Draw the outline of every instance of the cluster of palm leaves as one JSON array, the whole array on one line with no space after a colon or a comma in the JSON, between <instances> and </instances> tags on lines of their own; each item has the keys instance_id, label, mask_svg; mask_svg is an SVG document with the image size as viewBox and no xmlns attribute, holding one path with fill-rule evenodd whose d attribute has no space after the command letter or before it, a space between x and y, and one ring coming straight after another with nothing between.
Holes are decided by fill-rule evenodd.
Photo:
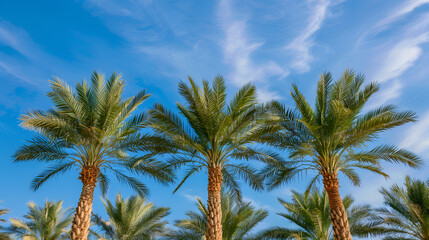
<instances>
[{"instance_id":1,"label":"cluster of palm leaves","mask_svg":"<svg viewBox=\"0 0 429 240\"><path fill-rule=\"evenodd\" d=\"M311 106L297 86L293 84L291 93L295 108L289 108L275 101L259 105L255 86L250 84L243 86L231 99L227 98L225 80L219 75L211 83L204 80L201 87L189 76L189 84L179 82L179 92L186 102L177 104L178 114L158 103L147 112L135 114L136 110L149 96L145 90L130 98L122 98L125 83L121 76L114 72L107 80L95 71L90 81L77 83L74 90L58 78L51 81L51 91L47 94L55 106L50 109L29 111L21 117L23 127L38 132L35 137L19 149L13 157L16 162L37 161L49 164L49 168L35 178L31 185L34 190L58 174L79 169L82 191L69 233L61 232L57 237L68 234L71 239L84 240L89 234L108 239L152 239L164 232L164 237L176 239L206 239L210 240L266 238L277 239L351 239L351 235L361 236L385 233L396 234L417 234L416 229L400 228L398 219L388 218L389 210L377 210L384 216L379 219L373 216L367 205L351 207L352 201L349 196L342 198L339 192L339 181L343 176L359 186L360 179L356 169L363 169L388 177L381 162L400 163L416 168L422 165L420 158L411 152L392 145L381 145L368 148L366 143L374 140L384 131L416 120L416 114L410 111L400 112L392 104L364 112L364 108L371 96L380 89L376 83L364 84L364 77L348 70L335 82L330 73L323 73L317 85L315 107ZM208 172L208 198L206 207L199 199L199 212L188 212L188 218L175 222L178 229L166 235L164 216L169 213L167 208L157 208L144 202L149 189L139 178L148 176L163 184L176 181L175 170L185 168L183 178L176 187L175 192L193 175L199 172ZM256 190L271 189L285 185L296 176L308 173L313 175L305 194L293 193L293 202L279 201L289 212L281 215L299 227L295 229L273 228L260 235L251 232L254 226L265 218L267 213L262 210L256 210L247 203L243 203L239 178ZM89 231L94 191L97 182L104 196L108 188L111 176L128 185L140 195L124 200L119 194L114 205L107 200L103 201L110 218L107 222L95 214L92 219L102 233ZM427 223L427 210L418 210L427 200L408 197L390 205L386 197L386 204L393 208L394 204L406 204L408 208L393 213L416 214L413 224ZM20 229L28 235L32 225L16 221L15 232ZM313 190L319 179L323 180L324 192ZM411 188L407 184L405 190L393 189L391 194L409 193ZM265 166L258 170L249 160L261 162ZM421 233L423 239L427 239L427 233ZM388 196L388 191L383 189L382 194ZM410 186L418 183L408 180Z\"/></svg>"}]
</instances>

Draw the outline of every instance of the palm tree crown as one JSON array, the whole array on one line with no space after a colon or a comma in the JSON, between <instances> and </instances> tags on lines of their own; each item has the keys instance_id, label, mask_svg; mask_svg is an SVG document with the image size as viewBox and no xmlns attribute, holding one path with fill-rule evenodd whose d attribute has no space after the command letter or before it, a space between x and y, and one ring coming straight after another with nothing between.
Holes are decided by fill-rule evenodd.
<instances>
[{"instance_id":1,"label":"palm tree crown","mask_svg":"<svg viewBox=\"0 0 429 240\"><path fill-rule=\"evenodd\" d=\"M324 187L327 191L330 205L331 217L335 239L351 239L347 215L339 191L339 182L338 173L342 173L356 185L360 185L360 179L355 169L364 169L388 177L381 165L381 161L403 163L412 167L421 167L421 161L419 157L408 151L392 145L381 145L368 149L368 144L382 132L415 120L416 116L412 111L398 112L394 106L388 105L363 113L364 108L371 96L379 90L379 86L374 83L364 86L364 77L347 70L337 82L332 82L331 73L322 74L320 81L318 81L315 108L311 107L296 85L293 84L292 97L299 113L294 112L277 103L272 104L274 111L278 113L283 129L276 134L264 136L264 141L278 147L289 150L291 161L287 162L272 162L262 171L268 179L268 184L271 188L276 187L288 181L295 175L311 171L317 173L310 183L310 188L322 175Z\"/></svg>"},{"instance_id":2,"label":"palm tree crown","mask_svg":"<svg viewBox=\"0 0 429 240\"><path fill-rule=\"evenodd\" d=\"M260 136L272 132L273 127L267 124L268 113L265 109L257 105L255 87L251 85L246 85L240 89L231 101L227 102L225 81L219 75L210 85L205 79L201 90L189 76L190 87L181 81L179 85L179 93L184 97L186 104L176 104L181 116L176 115L157 103L151 112L152 120L151 126L158 133L171 143L172 148L164 153L172 154L168 166L179 167L184 165L188 166L183 179L178 186L175 191L194 173L204 170L208 170L208 215L211 219L207 223L207 240L222 240L222 234L220 192L224 182L229 192L233 192L235 197L241 198L239 183L236 178L241 177L255 189L262 189L262 180L258 175L256 169L245 163L235 162L231 160L250 160L273 161L273 155L251 146L251 144L256 142Z\"/></svg>"},{"instance_id":3,"label":"palm tree crown","mask_svg":"<svg viewBox=\"0 0 429 240\"><path fill-rule=\"evenodd\" d=\"M103 200L106 211L109 217L109 221L105 221L95 214L93 220L94 224L99 227L102 233L100 239L119 240L152 240L165 233L167 221L163 220L169 213L169 208L155 207L153 203L149 203L143 198L139 196L132 196L124 201L120 194L118 194L114 204L107 199Z\"/></svg>"},{"instance_id":4,"label":"palm tree crown","mask_svg":"<svg viewBox=\"0 0 429 240\"><path fill-rule=\"evenodd\" d=\"M274 239L307 240L329 240L333 239L332 226L330 215L330 209L328 196L326 191L320 192L318 189L314 188L302 194L292 190L292 201L289 202L279 199L280 204L284 207L287 212L278 214L283 217L298 227L299 228L294 228L274 227L261 234L260 239ZM353 205L354 201L352 197L348 195L343 198L344 206L348 214L352 235L362 236L369 233L361 234L363 225L373 216L371 208L369 205Z\"/></svg>"},{"instance_id":5,"label":"palm tree crown","mask_svg":"<svg viewBox=\"0 0 429 240\"><path fill-rule=\"evenodd\" d=\"M370 226L380 227L383 230L379 231L379 235L383 235L385 240L396 239L412 239L425 240L429 239L429 180L425 182L418 180L413 180L408 175L405 179L404 188L396 184L388 189L382 187L381 192L384 197L384 207L377 209L377 215Z\"/></svg>"},{"instance_id":6,"label":"palm tree crown","mask_svg":"<svg viewBox=\"0 0 429 240\"><path fill-rule=\"evenodd\" d=\"M106 82L103 76L95 72L92 76L90 85L85 81L76 84L75 91L71 90L67 84L56 78L51 83L52 91L47 94L54 104L54 108L48 111L37 110L31 111L21 117L23 127L39 132L36 137L17 151L14 157L16 161L37 161L50 163L51 167L36 177L32 183L32 188L35 190L52 177L75 168L80 169L80 179L83 185L72 226L71 240L85 240L89 232L90 220L92 210L93 198L96 182L100 183L101 191L105 195L110 181L106 172L112 173L119 181L127 184L140 195L148 195L148 188L136 178L128 174L133 173L149 176L162 183L167 183L173 180L172 172L159 161L153 159L151 155L131 156L130 151L145 150L147 146L155 150L159 145L157 139L147 134L141 134L138 130L143 127L148 115L143 113L131 115L149 96L144 90L132 97L122 99L125 84L120 75L113 73Z\"/></svg>"},{"instance_id":7,"label":"palm tree crown","mask_svg":"<svg viewBox=\"0 0 429 240\"><path fill-rule=\"evenodd\" d=\"M35 178L31 185L36 191L41 185L54 176L65 172L75 167L82 169L94 167L103 170L98 172L98 179L103 193L107 190L109 179L105 172L112 172L118 180L128 184L141 195L147 194L148 190L146 186L135 178L129 176L122 170L142 173L153 177L161 182L168 182L172 180L171 175L167 169L159 167L161 163L149 158L138 157L132 158L125 150L137 140L142 141L146 135L142 136L138 131L143 125L147 118L147 114L143 113L132 116L133 112L150 96L144 90L132 97L122 100L123 89L125 84L120 75L113 73L106 82L104 76L94 72L89 85L86 81L77 84L74 92L66 83L57 78L50 82L52 91L47 94L54 104L54 108L48 111L38 110L29 111L21 117L23 127L40 133L17 151L14 157L16 161L36 161L48 163L52 166Z\"/></svg>"},{"instance_id":8,"label":"palm tree crown","mask_svg":"<svg viewBox=\"0 0 429 240\"><path fill-rule=\"evenodd\" d=\"M254 239L255 235L254 228L268 216L268 211L260 209L258 210L253 207L250 202L242 202L234 201L232 196L226 193L222 193L222 215L223 235L223 239L228 240L239 240ZM172 232L166 239L173 240L183 240L187 239L192 240L204 240L207 226L207 209L199 197L197 202L198 212L194 211L191 211L186 214L188 218L176 221L176 225L180 229Z\"/></svg>"},{"instance_id":9,"label":"palm tree crown","mask_svg":"<svg viewBox=\"0 0 429 240\"><path fill-rule=\"evenodd\" d=\"M24 217L25 221L18 219L11 219L12 225L10 231L13 236L26 240L50 240L65 239L69 238L69 227L72 222L72 217L70 209L62 209L62 201L56 202L46 201L43 207L38 207L35 203L31 202L27 204L29 211Z\"/></svg>"},{"instance_id":10,"label":"palm tree crown","mask_svg":"<svg viewBox=\"0 0 429 240\"><path fill-rule=\"evenodd\" d=\"M232 159L243 160L255 159L266 161L272 160L275 155L266 153L260 149L256 149L251 146L259 136L269 133L273 128L265 124L267 113L260 107L256 105L256 91L254 86L248 85L241 88L231 101L227 103L225 80L220 76L214 79L211 88L207 81L203 81L203 89L199 88L189 76L190 87L183 82L179 83L179 92L186 101L185 105L176 103L180 113L180 117L157 103L151 113L151 127L170 141L171 145L170 151L163 152L172 154L169 162L170 166L179 167L187 164L188 168L183 179L175 191L193 174L206 168L215 167L221 167L224 180L227 186L233 190L234 195L240 196L240 189L237 177L244 178L254 189L262 189L262 183L254 168L247 164L232 162Z\"/></svg>"},{"instance_id":11,"label":"palm tree crown","mask_svg":"<svg viewBox=\"0 0 429 240\"><path fill-rule=\"evenodd\" d=\"M419 157L409 151L390 145L382 145L367 149L367 144L372 141L382 132L415 120L416 116L412 111L398 112L395 106L391 105L382 106L370 111L363 113L364 108L371 96L379 90L379 86L375 82L363 87L364 75L358 75L351 71L346 70L340 79L333 83L331 73L323 73L317 85L316 107L312 108L296 85L293 85L293 90L291 94L295 103L298 113L278 103L273 103L273 109L279 116L283 130L265 138L265 141L277 147L289 150L292 161L285 163L281 166L277 165L269 165L264 171L270 176L268 185L272 188L287 182L296 175L313 169L317 174L310 183L314 183L320 176L325 174L341 172L355 184L359 186L360 178L354 169L364 169L388 177L380 165L381 160L398 163L403 163L413 167L420 167L422 163Z\"/></svg>"}]
</instances>

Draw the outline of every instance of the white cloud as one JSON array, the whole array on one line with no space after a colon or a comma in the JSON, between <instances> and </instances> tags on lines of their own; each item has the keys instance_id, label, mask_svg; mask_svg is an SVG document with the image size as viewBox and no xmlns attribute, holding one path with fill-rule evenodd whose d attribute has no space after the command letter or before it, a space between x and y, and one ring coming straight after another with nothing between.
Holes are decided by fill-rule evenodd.
<instances>
[{"instance_id":1,"label":"white cloud","mask_svg":"<svg viewBox=\"0 0 429 240\"><path fill-rule=\"evenodd\" d=\"M385 82L396 78L400 76L408 69L413 66L416 61L420 56L422 52L420 45L429 41L429 36L426 32L416 37L404 40L395 45L389 52L385 58L385 60L379 72L375 75L374 79L380 83L384 83Z\"/></svg>"},{"instance_id":2,"label":"white cloud","mask_svg":"<svg viewBox=\"0 0 429 240\"><path fill-rule=\"evenodd\" d=\"M182 196L192 202L197 202L197 196L192 195L188 194L182 194Z\"/></svg>"},{"instance_id":3,"label":"white cloud","mask_svg":"<svg viewBox=\"0 0 429 240\"><path fill-rule=\"evenodd\" d=\"M301 72L306 72L310 70L310 64L314 59L310 49L314 46L314 41L313 36L321 27L328 14L328 10L332 3L328 0L319 0L314 7L307 26L306 27L299 36L294 39L290 44L286 46L286 50L289 50L293 53L294 57L291 67ZM314 2L313 0L309 3Z\"/></svg>"},{"instance_id":4,"label":"white cloud","mask_svg":"<svg viewBox=\"0 0 429 240\"><path fill-rule=\"evenodd\" d=\"M258 101L263 102L267 102L273 100L277 100L283 98L275 91L271 91L265 88L259 87L257 90Z\"/></svg>"},{"instance_id":5,"label":"white cloud","mask_svg":"<svg viewBox=\"0 0 429 240\"><path fill-rule=\"evenodd\" d=\"M272 207L266 204L262 204L259 202L247 197L243 197L243 202L250 202L252 206L253 205L256 209L263 209L272 211L273 210Z\"/></svg>"},{"instance_id":6,"label":"white cloud","mask_svg":"<svg viewBox=\"0 0 429 240\"><path fill-rule=\"evenodd\" d=\"M376 108L385 104L390 101L397 99L402 93L403 84L399 81L395 81L391 84L385 88L384 87L382 91L372 99L370 104L368 105L368 109L371 109Z\"/></svg>"},{"instance_id":7,"label":"white cloud","mask_svg":"<svg viewBox=\"0 0 429 240\"><path fill-rule=\"evenodd\" d=\"M401 76L408 70L415 65L416 61L419 59L423 52L422 45L429 42L429 34L428 30L429 22L429 14L426 14L415 21L409 24L406 31L402 33L399 41L393 45L384 57L379 69L378 68L373 76L373 80L383 84L382 87L382 91L373 99L377 101L374 105L379 106L389 101L399 98L401 95L403 86Z\"/></svg>"},{"instance_id":8,"label":"white cloud","mask_svg":"<svg viewBox=\"0 0 429 240\"><path fill-rule=\"evenodd\" d=\"M225 39L222 43L223 52L226 63L232 65L232 72L229 77L234 85L239 86L251 82L265 82L269 77L276 76L283 78L288 75L288 71L279 66L277 63L271 61L264 64L255 64L250 56L264 44L261 42L251 42L248 38L246 32L247 27L245 20L239 20L232 17L235 15L232 11L230 0L221 0L219 7L218 14L222 28L225 34Z\"/></svg>"},{"instance_id":9,"label":"white cloud","mask_svg":"<svg viewBox=\"0 0 429 240\"><path fill-rule=\"evenodd\" d=\"M372 27L365 33L362 36L358 42L358 44L364 39L375 35L386 29L389 25L414 11L416 9L426 4L429 4L429 0L407 0L409 1L405 1L396 8L391 12L390 11L389 15L381 20Z\"/></svg>"},{"instance_id":10,"label":"white cloud","mask_svg":"<svg viewBox=\"0 0 429 240\"><path fill-rule=\"evenodd\" d=\"M429 157L429 110L421 116L419 121L411 126L406 132L407 134L400 144L401 147L406 148L418 154L420 154L426 157Z\"/></svg>"},{"instance_id":11,"label":"white cloud","mask_svg":"<svg viewBox=\"0 0 429 240\"><path fill-rule=\"evenodd\" d=\"M422 54L422 49L420 45L429 41L429 34L425 33L413 38L406 38L395 45L388 53L380 69L375 74L373 79L378 82L383 84L382 89L375 98L371 107L375 107L380 106L389 101L399 98L402 93L403 84L401 83L400 78L408 69L412 67Z\"/></svg>"}]
</instances>

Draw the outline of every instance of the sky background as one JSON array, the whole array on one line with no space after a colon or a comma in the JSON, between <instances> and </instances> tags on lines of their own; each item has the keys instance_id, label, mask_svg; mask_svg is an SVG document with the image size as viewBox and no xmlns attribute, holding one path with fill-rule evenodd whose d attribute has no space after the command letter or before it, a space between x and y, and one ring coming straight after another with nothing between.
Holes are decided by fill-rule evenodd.
<instances>
[{"instance_id":1,"label":"sky background","mask_svg":"<svg viewBox=\"0 0 429 240\"><path fill-rule=\"evenodd\" d=\"M32 133L19 127L19 115L30 109L47 109L52 106L45 94L49 91L48 81L55 75L72 85L85 78L89 79L94 69L109 74L115 71L121 72L127 83L126 96L132 95L143 89L148 89L152 96L144 108L150 108L154 102L160 102L172 108L175 102L183 102L177 91L177 83L191 75L195 80L210 79L221 73L227 81L230 94L249 81L256 84L260 101L277 99L291 106L290 89L291 83L296 83L309 99L313 100L317 81L322 72L330 70L337 79L347 67L366 75L368 81L378 81L382 89L373 99L368 109L387 103L397 104L402 110L415 110L419 115L419 121L384 133L376 142L396 144L418 153L427 164L429 155L429 64L429 0L379 0L345 1L327 0L285 1L236 1L232 0L210 1L118 1L111 0L65 1L2 0L0 4L0 134L0 166L1 206L12 210L6 217L20 217L28 211L25 205L29 200L41 204L46 200L64 200L64 206L75 208L81 189L77 169L46 184L35 193L29 189L30 181L47 166L39 163L15 164L11 157L18 147L31 137ZM352 194L358 203L369 203L379 207L383 200L378 191L380 187L402 182L405 175L427 180L428 164L419 171L387 164L386 168L392 176L389 180L372 174L362 173L362 187L354 187L346 179L340 179L342 194ZM172 194L173 187L160 186L149 179L143 179L151 187L151 200L160 206L168 206L172 208L169 220L181 218L187 210L194 209L195 195L206 199L206 177L203 173L193 177L176 194ZM271 215L257 229L273 225L291 226L275 213L283 210L276 198L290 200L290 189L303 191L311 174L271 192L255 192L244 186L244 196L257 207L269 210ZM127 187L114 183L108 194L111 199L119 190L125 197L133 193ZM104 213L98 190L94 201L94 212Z\"/></svg>"}]
</instances>

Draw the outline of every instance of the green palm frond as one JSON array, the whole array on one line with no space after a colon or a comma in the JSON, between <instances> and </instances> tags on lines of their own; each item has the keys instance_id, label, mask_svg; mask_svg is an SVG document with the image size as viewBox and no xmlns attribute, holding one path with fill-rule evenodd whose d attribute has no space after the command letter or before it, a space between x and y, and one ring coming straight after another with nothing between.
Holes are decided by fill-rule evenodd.
<instances>
[{"instance_id":1,"label":"green palm frond","mask_svg":"<svg viewBox=\"0 0 429 240\"><path fill-rule=\"evenodd\" d=\"M10 235L9 232L5 231L5 228L4 227L0 225L0 240L9 240L11 239L9 235ZM9 213L9 209L0 209L0 216L5 215ZM5 219L0 218L0 222L3 223L7 222L6 221Z\"/></svg>"},{"instance_id":2,"label":"green palm frond","mask_svg":"<svg viewBox=\"0 0 429 240\"><path fill-rule=\"evenodd\" d=\"M201 89L191 77L188 78L189 84L179 82L179 92L186 102L176 104L180 114L176 114L157 103L150 112L150 127L162 138L167 142L166 148L152 151L155 153L168 155L167 166L172 168L189 167L175 192L189 177L207 167L214 166L225 168L224 177L230 192L234 192L237 197L241 196L239 186L235 178L242 178L255 189L262 189L261 180L255 170L247 165L240 164L237 160L256 160L266 162L273 162L278 161L279 155L266 152L262 149L250 148L253 143L262 143L264 136L274 132L278 127L270 123L272 116L267 107L257 105L256 98L256 90L254 86L249 84L242 87L231 100L227 100L225 80L219 75L210 83L204 80Z\"/></svg>"},{"instance_id":3,"label":"green palm frond","mask_svg":"<svg viewBox=\"0 0 429 240\"><path fill-rule=\"evenodd\" d=\"M164 219L169 213L169 208L156 207L151 203L146 202L144 198L137 196L132 196L129 198L124 200L120 194L118 194L114 203L113 203L106 199L103 200L106 211L109 217L109 221L104 221L97 215L93 216L92 221L99 231L95 231L95 235L100 235L102 239L117 240L132 240L143 239L150 240L155 239L167 231L166 227L167 223Z\"/></svg>"},{"instance_id":4,"label":"green palm frond","mask_svg":"<svg viewBox=\"0 0 429 240\"><path fill-rule=\"evenodd\" d=\"M330 209L328 197L326 191L321 192L315 188L302 194L292 190L292 201L289 202L279 199L280 204L285 208L286 212L280 213L278 214L294 225L296 228L272 227L260 234L258 239L269 239L312 240L329 240L333 239L330 215ZM343 202L346 209L353 236L368 236L369 232L361 233L361 227L369 221L374 215L370 206L368 205L353 205L354 201L350 195L343 198Z\"/></svg>"},{"instance_id":5,"label":"green palm frond","mask_svg":"<svg viewBox=\"0 0 429 240\"><path fill-rule=\"evenodd\" d=\"M380 133L416 120L416 113L409 111L400 112L392 105L383 106L367 112L363 111L371 96L379 90L379 86L375 83L364 85L364 76L357 74L347 69L338 81L333 81L330 73L323 73L317 85L315 106L313 108L295 84L291 93L297 111L290 109L277 102L271 103L270 108L278 118L281 129L276 133L263 136L264 143L290 152L291 161L281 161L271 164L262 171L265 175L269 189L280 186L292 179L294 175L298 175L310 171L317 174L324 173L335 173L340 172L354 184L359 185L360 181L356 169L367 170L388 177L387 173L383 171L381 162L401 163L411 167L418 168L422 165L421 159L413 153L395 146L381 145L368 150L368 144L376 139Z\"/></svg>"},{"instance_id":6,"label":"green palm frond","mask_svg":"<svg viewBox=\"0 0 429 240\"><path fill-rule=\"evenodd\" d=\"M10 219L12 225L9 230L12 236L24 239L46 240L69 239L69 227L72 222L72 217L70 209L62 209L62 201L56 202L46 201L43 207L37 206L35 203L31 202L27 204L29 211L24 217L25 220L17 219Z\"/></svg>"},{"instance_id":7,"label":"green palm frond","mask_svg":"<svg viewBox=\"0 0 429 240\"><path fill-rule=\"evenodd\" d=\"M14 162L36 161L48 163L49 167L34 179L31 185L32 189L36 190L49 179L71 170L92 166L99 168L103 174L98 178L101 182L102 192L106 192L109 185L105 169L120 181L126 183L142 195L148 194L148 189L134 177L128 175L148 176L161 183L168 183L174 180L174 173L162 163L153 159L152 151L157 150L161 151L166 145L170 146L166 140L152 134L143 134L138 131L147 125L149 115L145 113L136 113L137 108L151 95L143 90L134 96L124 99L122 98L125 82L118 73L114 73L105 80L104 75L94 72L89 83L85 81L77 83L74 89L58 78L54 78L51 82L51 90L48 95L54 105L52 109L45 111L39 110L29 111L21 117L21 126L39 133L32 140L18 149L14 156Z\"/></svg>"},{"instance_id":8,"label":"green palm frond","mask_svg":"<svg viewBox=\"0 0 429 240\"><path fill-rule=\"evenodd\" d=\"M266 210L256 209L248 202L243 202L233 201L234 197L227 193L222 192L221 198L222 208L222 217L223 239L227 240L244 240L257 239L254 231L255 227L259 224L268 216L268 212ZM162 239L171 240L192 239L196 239L200 240L205 239L205 235L207 226L207 212L206 207L203 203L200 198L197 198L198 202L197 204L198 211L190 211L186 213L187 218L176 221L176 226L178 229L167 234L167 236Z\"/></svg>"},{"instance_id":9,"label":"green palm frond","mask_svg":"<svg viewBox=\"0 0 429 240\"><path fill-rule=\"evenodd\" d=\"M374 217L372 222L368 224L367 229L373 232L373 235L381 235L385 239L416 239L423 240L429 238L429 182L424 182L419 180L415 180L407 176L403 187L395 184L388 189L382 188L380 192L384 195L384 207L377 209L377 217ZM379 230L375 232L373 229Z\"/></svg>"}]
</instances>

